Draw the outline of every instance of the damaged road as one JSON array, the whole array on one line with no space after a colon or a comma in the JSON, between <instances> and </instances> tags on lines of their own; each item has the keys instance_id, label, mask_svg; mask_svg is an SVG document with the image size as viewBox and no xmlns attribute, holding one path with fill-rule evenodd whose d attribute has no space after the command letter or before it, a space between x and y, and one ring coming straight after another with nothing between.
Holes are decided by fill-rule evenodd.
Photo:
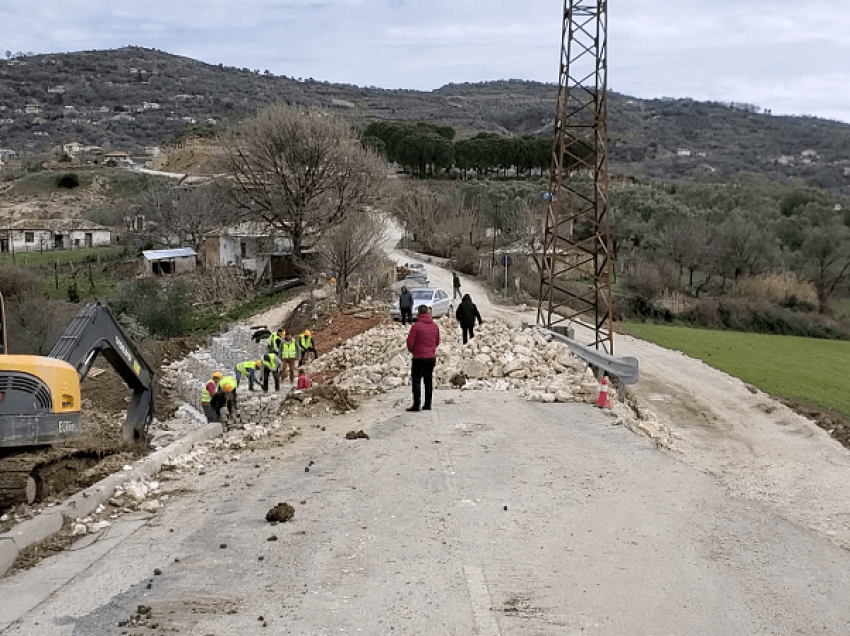
<instances>
[{"instance_id":1,"label":"damaged road","mask_svg":"<svg viewBox=\"0 0 850 636\"><path fill-rule=\"evenodd\" d=\"M278 430L230 445L224 440L184 462L176 461L164 486L171 494L157 514L136 512L122 518L101 539L0 582L0 633L29 635L196 634L236 635L267 627L268 633L461 634L597 634L680 633L695 634L844 633L850 617L843 595L850 581L850 555L832 542L730 492L714 478L665 452L591 405L532 402L510 392L438 390L433 412L406 413L408 390L402 387L376 396L356 411L334 417L290 419ZM64 572L68 581L22 611L13 609ZM286 523L270 524L265 515L281 501L294 509ZM366 432L356 443L344 438L352 429Z\"/></svg>"}]
</instances>

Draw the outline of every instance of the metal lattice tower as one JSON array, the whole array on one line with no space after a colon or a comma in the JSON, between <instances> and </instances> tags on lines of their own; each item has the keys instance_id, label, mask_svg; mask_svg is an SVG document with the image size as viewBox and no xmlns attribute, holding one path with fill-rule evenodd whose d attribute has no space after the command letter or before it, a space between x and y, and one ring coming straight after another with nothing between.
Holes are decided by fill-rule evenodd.
<instances>
[{"instance_id":1,"label":"metal lattice tower","mask_svg":"<svg viewBox=\"0 0 850 636\"><path fill-rule=\"evenodd\" d=\"M565 0L563 22L559 83L548 191L543 198L548 201L542 255L539 265L541 279L538 308L538 322L551 328L576 323L590 327L596 333L593 345L613 355L612 292L611 269L607 105L607 0Z\"/></svg>"}]
</instances>

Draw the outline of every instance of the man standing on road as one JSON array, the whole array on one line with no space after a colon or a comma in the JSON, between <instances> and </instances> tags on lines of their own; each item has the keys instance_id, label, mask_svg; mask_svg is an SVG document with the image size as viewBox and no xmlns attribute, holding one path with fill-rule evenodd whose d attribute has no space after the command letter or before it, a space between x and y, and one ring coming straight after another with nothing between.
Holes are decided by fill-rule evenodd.
<instances>
[{"instance_id":1,"label":"man standing on road","mask_svg":"<svg viewBox=\"0 0 850 636\"><path fill-rule=\"evenodd\" d=\"M407 348L413 355L411 371L411 378L413 398L413 404L407 411L415 412L420 410L420 403L423 410L431 410L433 387L433 375L436 359L436 350L440 342L440 334L439 327L434 323L426 305L419 305L417 322L411 327L407 340ZM421 384L423 380L425 389L424 402L420 402L421 392Z\"/></svg>"},{"instance_id":2,"label":"man standing on road","mask_svg":"<svg viewBox=\"0 0 850 636\"><path fill-rule=\"evenodd\" d=\"M461 282L456 272L452 272L453 280L453 300L461 296Z\"/></svg>"},{"instance_id":3,"label":"man standing on road","mask_svg":"<svg viewBox=\"0 0 850 636\"><path fill-rule=\"evenodd\" d=\"M402 286L400 295L399 296L399 308L402 325L413 323L412 319L413 299L411 292L407 288L406 286Z\"/></svg>"},{"instance_id":4,"label":"man standing on road","mask_svg":"<svg viewBox=\"0 0 850 636\"><path fill-rule=\"evenodd\" d=\"M482 322L482 318L476 306L473 302L469 294L465 294L456 312L456 318L459 322L462 330L462 334L463 344L465 345L468 339L474 338L474 328L476 318L480 326Z\"/></svg>"}]
</instances>

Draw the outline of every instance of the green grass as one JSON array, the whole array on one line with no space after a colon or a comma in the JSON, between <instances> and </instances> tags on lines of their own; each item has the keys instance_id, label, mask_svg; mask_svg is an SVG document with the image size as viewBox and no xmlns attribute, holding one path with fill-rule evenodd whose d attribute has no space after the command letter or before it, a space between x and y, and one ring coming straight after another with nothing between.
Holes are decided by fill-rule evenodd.
<instances>
[{"instance_id":1,"label":"green grass","mask_svg":"<svg viewBox=\"0 0 850 636\"><path fill-rule=\"evenodd\" d=\"M43 171L35 173L30 173L15 182L10 194L20 196L32 196L52 192L74 193L75 191L84 189L91 185L93 178L92 172L77 169L69 165L68 170L48 171ZM56 185L61 176L66 174L75 174L79 179L79 186L72 189L60 188Z\"/></svg>"},{"instance_id":2,"label":"green grass","mask_svg":"<svg viewBox=\"0 0 850 636\"><path fill-rule=\"evenodd\" d=\"M187 333L200 334L208 333L218 329L222 324L247 318L259 312L285 302L289 297L290 291L283 291L272 295L258 295L249 300L234 306L226 312L208 311L189 314L185 320L185 329Z\"/></svg>"},{"instance_id":3,"label":"green grass","mask_svg":"<svg viewBox=\"0 0 850 636\"><path fill-rule=\"evenodd\" d=\"M77 292L81 301L96 299L103 300L114 295L115 281L112 275L107 272L97 271L93 267L92 276L94 283L94 289L86 272L80 272L76 278ZM42 293L59 300L69 300L68 290L74 279L67 275L59 274L58 279L53 275L47 275L41 286Z\"/></svg>"},{"instance_id":4,"label":"green grass","mask_svg":"<svg viewBox=\"0 0 850 636\"><path fill-rule=\"evenodd\" d=\"M627 323L624 329L631 335L686 354L755 386L768 394L838 411L850 417L850 342L819 339L658 325L650 323Z\"/></svg>"},{"instance_id":5,"label":"green grass","mask_svg":"<svg viewBox=\"0 0 850 636\"><path fill-rule=\"evenodd\" d=\"M112 260L124 257L126 253L126 248L114 246L101 247L55 250L49 250L41 252L11 253L0 255L0 265L35 266L51 266L58 261L61 267L67 268L69 262L77 265L87 262L97 262L99 256L101 261Z\"/></svg>"}]
</instances>

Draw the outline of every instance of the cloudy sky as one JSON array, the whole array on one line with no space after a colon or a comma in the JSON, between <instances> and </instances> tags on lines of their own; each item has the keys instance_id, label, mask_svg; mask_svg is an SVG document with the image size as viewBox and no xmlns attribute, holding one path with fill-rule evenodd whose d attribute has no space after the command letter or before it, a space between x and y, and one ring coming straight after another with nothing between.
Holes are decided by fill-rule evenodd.
<instances>
[{"instance_id":1,"label":"cloudy sky","mask_svg":"<svg viewBox=\"0 0 850 636\"><path fill-rule=\"evenodd\" d=\"M517 78L557 83L563 4L561 0L210 0L146 0L142 2L91 0L41 0L37 3L6 1L0 3L0 52L64 52L135 45L154 48L211 63L271 71L275 74L368 86L430 90L450 83ZM608 86L614 91L644 98L665 96L752 103L778 114L806 114L850 122L850 1L825 0L613 0L608 7Z\"/></svg>"}]
</instances>

